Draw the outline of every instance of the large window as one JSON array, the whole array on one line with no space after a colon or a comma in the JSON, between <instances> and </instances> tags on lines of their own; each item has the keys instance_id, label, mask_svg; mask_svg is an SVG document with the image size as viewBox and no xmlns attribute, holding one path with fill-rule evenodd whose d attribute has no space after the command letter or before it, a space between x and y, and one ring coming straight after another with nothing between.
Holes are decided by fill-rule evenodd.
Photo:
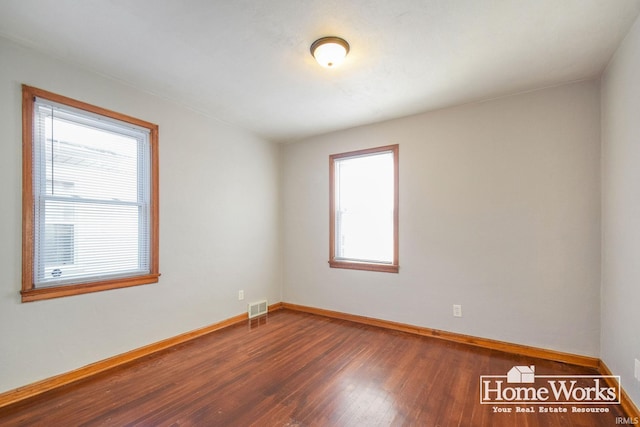
<instances>
[{"instance_id":1,"label":"large window","mask_svg":"<svg viewBox=\"0 0 640 427\"><path fill-rule=\"evenodd\" d=\"M28 86L23 86L23 273L22 298L23 302L158 282L158 129L156 125Z\"/></svg>"},{"instance_id":2,"label":"large window","mask_svg":"<svg viewBox=\"0 0 640 427\"><path fill-rule=\"evenodd\" d=\"M329 263L331 267L391 272L398 272L398 144L383 147L338 154L330 155L330 256Z\"/></svg>"}]
</instances>

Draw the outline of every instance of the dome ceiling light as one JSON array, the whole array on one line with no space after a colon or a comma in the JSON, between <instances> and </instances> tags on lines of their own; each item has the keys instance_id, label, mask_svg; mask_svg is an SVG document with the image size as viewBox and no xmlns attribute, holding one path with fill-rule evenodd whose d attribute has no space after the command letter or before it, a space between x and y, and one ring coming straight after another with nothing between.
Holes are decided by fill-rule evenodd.
<instances>
[{"instance_id":1,"label":"dome ceiling light","mask_svg":"<svg viewBox=\"0 0 640 427\"><path fill-rule=\"evenodd\" d=\"M350 48L349 44L343 38L332 36L330 37L324 37L319 39L312 43L310 50L312 55L320 65L326 68L334 68L343 62Z\"/></svg>"}]
</instances>

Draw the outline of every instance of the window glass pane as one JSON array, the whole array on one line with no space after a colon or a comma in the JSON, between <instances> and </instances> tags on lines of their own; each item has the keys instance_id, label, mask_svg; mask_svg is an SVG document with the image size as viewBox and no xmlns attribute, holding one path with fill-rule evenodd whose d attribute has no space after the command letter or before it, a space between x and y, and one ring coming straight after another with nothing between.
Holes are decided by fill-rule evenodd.
<instances>
[{"instance_id":1,"label":"window glass pane","mask_svg":"<svg viewBox=\"0 0 640 427\"><path fill-rule=\"evenodd\" d=\"M140 256L139 210L138 206L124 206L116 204L91 203L73 204L73 202L55 201L45 201L45 222L61 216L61 212L71 209L75 212L73 224L65 224L63 230L67 234L60 235L61 224L46 224L45 231L44 247L41 248L44 256L44 266L40 271L38 283L42 285L50 285L59 282L68 283L91 276L103 277L108 275L119 276L145 271L148 267L144 255Z\"/></svg>"},{"instance_id":2,"label":"window glass pane","mask_svg":"<svg viewBox=\"0 0 640 427\"><path fill-rule=\"evenodd\" d=\"M117 121L97 118L93 115L41 102L36 104L36 137L34 141L34 180L36 224L35 231L34 282L38 287L44 287L103 280L149 273L149 205L150 195L148 170L149 160L148 133L122 124Z\"/></svg>"},{"instance_id":3,"label":"window glass pane","mask_svg":"<svg viewBox=\"0 0 640 427\"><path fill-rule=\"evenodd\" d=\"M382 153L351 158L339 159L335 161L336 231L336 257L340 259L392 263L394 256L394 165L393 152Z\"/></svg>"},{"instance_id":4,"label":"window glass pane","mask_svg":"<svg viewBox=\"0 0 640 427\"><path fill-rule=\"evenodd\" d=\"M47 223L45 226L45 246L47 249L44 254L45 258L45 264L48 266L55 266L70 265L74 263L74 259L75 243L74 239L75 233L73 224L51 224Z\"/></svg>"},{"instance_id":5,"label":"window glass pane","mask_svg":"<svg viewBox=\"0 0 640 427\"><path fill-rule=\"evenodd\" d=\"M89 127L83 124L71 122L67 119L51 116L50 110L44 109L45 117L44 124L45 138L44 151L45 161L44 166L48 185L47 195L65 195L84 198L129 201L137 201L137 196L138 140L132 136L119 134L106 130Z\"/></svg>"}]
</instances>

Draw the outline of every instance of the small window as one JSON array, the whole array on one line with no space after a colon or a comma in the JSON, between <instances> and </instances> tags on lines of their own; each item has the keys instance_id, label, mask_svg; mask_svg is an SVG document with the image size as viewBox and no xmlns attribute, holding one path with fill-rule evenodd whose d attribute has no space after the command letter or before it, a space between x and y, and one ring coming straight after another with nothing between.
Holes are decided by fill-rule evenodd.
<instances>
[{"instance_id":1,"label":"small window","mask_svg":"<svg viewBox=\"0 0 640 427\"><path fill-rule=\"evenodd\" d=\"M329 263L331 267L389 272L398 272L398 145L382 147L339 154L330 155L330 256Z\"/></svg>"},{"instance_id":2,"label":"small window","mask_svg":"<svg viewBox=\"0 0 640 427\"><path fill-rule=\"evenodd\" d=\"M22 297L23 302L158 282L158 191L157 126L143 121L31 87L23 86L23 274Z\"/></svg>"},{"instance_id":3,"label":"small window","mask_svg":"<svg viewBox=\"0 0 640 427\"><path fill-rule=\"evenodd\" d=\"M70 265L74 264L74 254L75 250L74 235L74 224L52 224L46 223L44 233L45 241L44 246L50 249L44 253L45 258L44 261L45 265L60 270L57 266Z\"/></svg>"}]
</instances>

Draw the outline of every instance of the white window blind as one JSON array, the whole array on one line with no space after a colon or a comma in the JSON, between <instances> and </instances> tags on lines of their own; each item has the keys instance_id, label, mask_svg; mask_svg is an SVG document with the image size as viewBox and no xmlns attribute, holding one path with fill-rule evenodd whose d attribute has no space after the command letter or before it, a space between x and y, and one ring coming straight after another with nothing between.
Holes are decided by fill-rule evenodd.
<instances>
[{"instance_id":1,"label":"white window blind","mask_svg":"<svg viewBox=\"0 0 640 427\"><path fill-rule=\"evenodd\" d=\"M35 288L78 283L87 283L146 274L150 273L150 146L148 129L43 99L36 99L34 106L33 152L34 230L34 284Z\"/></svg>"},{"instance_id":2,"label":"white window blind","mask_svg":"<svg viewBox=\"0 0 640 427\"><path fill-rule=\"evenodd\" d=\"M336 159L334 164L335 176L335 187L334 191L336 208L335 217L335 254L337 260L341 260L391 264L394 260L394 156L392 151Z\"/></svg>"}]
</instances>

